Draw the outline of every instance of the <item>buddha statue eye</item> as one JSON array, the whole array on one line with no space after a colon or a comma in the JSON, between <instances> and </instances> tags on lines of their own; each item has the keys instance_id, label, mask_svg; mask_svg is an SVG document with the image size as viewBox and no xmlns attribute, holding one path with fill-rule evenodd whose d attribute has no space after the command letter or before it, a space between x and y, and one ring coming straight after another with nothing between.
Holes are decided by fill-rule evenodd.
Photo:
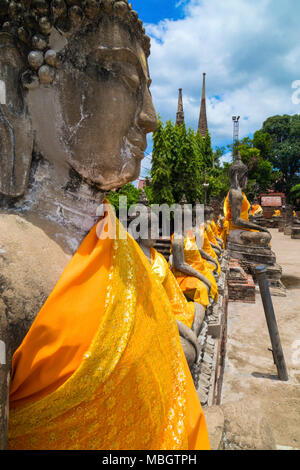
<instances>
[{"instance_id":1,"label":"buddha statue eye","mask_svg":"<svg viewBox=\"0 0 300 470\"><path fill-rule=\"evenodd\" d=\"M0 104L4 104L5 106L6 102L6 86L4 81L2 80L0 80Z\"/></svg>"},{"instance_id":2,"label":"buddha statue eye","mask_svg":"<svg viewBox=\"0 0 300 470\"><path fill-rule=\"evenodd\" d=\"M128 86L135 91L137 90L140 84L140 79L137 73L124 73L122 76L123 79Z\"/></svg>"}]
</instances>

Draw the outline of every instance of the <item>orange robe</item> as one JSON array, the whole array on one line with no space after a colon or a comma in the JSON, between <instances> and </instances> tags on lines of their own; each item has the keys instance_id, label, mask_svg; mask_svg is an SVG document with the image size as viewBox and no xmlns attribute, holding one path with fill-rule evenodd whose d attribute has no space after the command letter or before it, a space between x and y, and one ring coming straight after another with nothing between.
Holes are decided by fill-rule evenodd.
<instances>
[{"instance_id":1,"label":"orange robe","mask_svg":"<svg viewBox=\"0 0 300 470\"><path fill-rule=\"evenodd\" d=\"M152 271L163 286L166 292L172 307L173 313L176 319L177 320L183 323L190 328L192 328L195 312L194 302L188 302L180 288L165 258L153 248L151 250L151 261Z\"/></svg>"},{"instance_id":2,"label":"orange robe","mask_svg":"<svg viewBox=\"0 0 300 470\"><path fill-rule=\"evenodd\" d=\"M217 226L214 220L212 218L210 221L210 225L213 231L215 236L218 236L218 231Z\"/></svg>"},{"instance_id":3,"label":"orange robe","mask_svg":"<svg viewBox=\"0 0 300 470\"><path fill-rule=\"evenodd\" d=\"M215 237L215 234L210 222L207 222L206 225L206 229L207 233L210 243L211 243L219 247L220 247L218 242Z\"/></svg>"},{"instance_id":4,"label":"orange robe","mask_svg":"<svg viewBox=\"0 0 300 470\"><path fill-rule=\"evenodd\" d=\"M216 261L218 265L217 271L220 275L221 270L217 255L210 243L207 232L208 231L204 230L204 237L203 250ZM209 268L212 272L216 270L216 268L213 264L208 261L207 262Z\"/></svg>"},{"instance_id":5,"label":"orange robe","mask_svg":"<svg viewBox=\"0 0 300 470\"><path fill-rule=\"evenodd\" d=\"M229 203L229 192L224 203L224 216L225 214L224 228L223 241L225 237L225 243L226 245L226 240L230 230L234 230L257 231L251 229L240 227L234 225L232 220L231 207ZM243 198L241 210L240 218L248 222L249 222L249 210L251 206L245 194L243 192Z\"/></svg>"},{"instance_id":6,"label":"orange robe","mask_svg":"<svg viewBox=\"0 0 300 470\"><path fill-rule=\"evenodd\" d=\"M68 265L13 358L10 395L9 436L8 449L39 450L164 450L210 449L205 420L181 345L177 326L170 303L164 289L152 273L150 264L135 241L127 233L109 208L107 225L116 224L117 236L115 240L98 238L96 226L91 230Z\"/></svg>"},{"instance_id":7,"label":"orange robe","mask_svg":"<svg viewBox=\"0 0 300 470\"><path fill-rule=\"evenodd\" d=\"M251 215L254 216L260 214L264 213L263 212L263 211L262 207L258 204L254 204L253 206L252 204L251 211Z\"/></svg>"},{"instance_id":8,"label":"orange robe","mask_svg":"<svg viewBox=\"0 0 300 470\"><path fill-rule=\"evenodd\" d=\"M189 233L185 239L184 244L184 254L186 263L203 275L211 282L211 290L210 294L213 299L218 300L218 291L216 281L212 273L209 269L206 260L203 259L198 249L195 237L193 233ZM195 277L185 274L173 267L172 270L177 281L181 289L186 296L195 302L199 303L206 308L209 304L209 294L206 286L202 281Z\"/></svg>"}]
</instances>

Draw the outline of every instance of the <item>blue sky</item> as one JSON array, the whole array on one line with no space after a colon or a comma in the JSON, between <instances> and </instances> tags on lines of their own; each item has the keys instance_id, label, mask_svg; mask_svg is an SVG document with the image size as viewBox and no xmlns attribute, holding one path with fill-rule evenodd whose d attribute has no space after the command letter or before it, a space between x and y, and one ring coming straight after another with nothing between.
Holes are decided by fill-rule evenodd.
<instances>
[{"instance_id":1,"label":"blue sky","mask_svg":"<svg viewBox=\"0 0 300 470\"><path fill-rule=\"evenodd\" d=\"M232 115L240 115L240 137L251 135L260 128L267 117L278 114L293 114L300 113L300 105L293 102L293 83L300 80L300 36L299 32L300 4L298 0L132 0L133 7L138 13L151 39L151 53L149 64L152 81L151 91L156 110L164 120L170 119L175 120L179 87L183 89L184 110L186 125L196 129L199 115L203 72L207 72L207 104L208 124L214 146L226 145L232 142ZM144 159L142 177L150 166L150 158ZM149 147L147 151L151 153L151 140L149 140Z\"/></svg>"},{"instance_id":2,"label":"blue sky","mask_svg":"<svg viewBox=\"0 0 300 470\"><path fill-rule=\"evenodd\" d=\"M186 1L160 0L132 0L133 9L137 11L139 15L143 22L148 23L152 23L157 24L158 22L167 18L176 20L176 19L184 17L183 7Z\"/></svg>"}]
</instances>

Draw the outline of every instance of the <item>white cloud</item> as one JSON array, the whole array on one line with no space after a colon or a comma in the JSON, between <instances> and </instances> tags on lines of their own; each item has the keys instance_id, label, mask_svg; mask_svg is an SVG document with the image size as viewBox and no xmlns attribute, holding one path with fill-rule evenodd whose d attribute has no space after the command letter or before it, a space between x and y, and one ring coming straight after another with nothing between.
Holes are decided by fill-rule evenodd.
<instances>
[{"instance_id":1,"label":"white cloud","mask_svg":"<svg viewBox=\"0 0 300 470\"><path fill-rule=\"evenodd\" d=\"M299 64L300 60L299 30L300 2L295 0L191 0L185 6L186 17L177 21L165 20L156 25L146 25L147 32L152 36L152 50L150 60L150 70L153 81L151 90L156 108L163 118L175 120L177 106L178 88L183 88L184 108L186 123L196 129L198 122L202 84L202 73L207 72L207 109L209 125L214 145L230 143L232 139L232 115L241 115L240 128L241 137L250 134L261 127L264 120L271 115L288 113L293 114L300 113L300 107L293 103L292 97L295 92L292 88L292 83L300 78Z\"/></svg>"}]
</instances>

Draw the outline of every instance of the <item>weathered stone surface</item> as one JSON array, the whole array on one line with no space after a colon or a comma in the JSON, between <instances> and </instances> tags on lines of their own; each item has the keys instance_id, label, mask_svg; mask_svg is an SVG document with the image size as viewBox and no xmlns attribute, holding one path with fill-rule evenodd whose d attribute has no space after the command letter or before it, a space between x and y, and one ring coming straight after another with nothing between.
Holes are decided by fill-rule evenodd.
<instances>
[{"instance_id":1,"label":"weathered stone surface","mask_svg":"<svg viewBox=\"0 0 300 470\"><path fill-rule=\"evenodd\" d=\"M212 450L223 450L223 446L224 428L225 421L224 414L220 406L212 406L204 409L204 412L206 420L209 438L210 444Z\"/></svg>"},{"instance_id":2,"label":"weathered stone surface","mask_svg":"<svg viewBox=\"0 0 300 470\"><path fill-rule=\"evenodd\" d=\"M300 227L299 225L297 226L293 226L291 230L291 238L294 239L300 239Z\"/></svg>"},{"instance_id":3,"label":"weathered stone surface","mask_svg":"<svg viewBox=\"0 0 300 470\"><path fill-rule=\"evenodd\" d=\"M228 291L229 301L251 302L255 303L255 285L252 276L246 273L237 260L232 259L229 264L228 285Z\"/></svg>"},{"instance_id":4,"label":"weathered stone surface","mask_svg":"<svg viewBox=\"0 0 300 470\"><path fill-rule=\"evenodd\" d=\"M207 403L208 399L208 395L206 391L202 389L198 389L197 392L200 402L203 405L201 406L205 406Z\"/></svg>"},{"instance_id":5,"label":"weathered stone surface","mask_svg":"<svg viewBox=\"0 0 300 470\"><path fill-rule=\"evenodd\" d=\"M224 417L224 431L223 444L225 450L276 450L276 442L272 430L263 413L255 403L247 400L221 406Z\"/></svg>"},{"instance_id":6,"label":"weathered stone surface","mask_svg":"<svg viewBox=\"0 0 300 470\"><path fill-rule=\"evenodd\" d=\"M0 61L1 81L4 81L4 103L1 103L0 114L1 165L0 178L0 194L17 197L23 194L28 182L30 167L32 158L33 144L33 131L30 116L26 107L22 96L18 91L18 82L20 71L24 66L24 61L20 53L16 48L13 40L11 36L7 34L2 34L0 38Z\"/></svg>"},{"instance_id":7,"label":"weathered stone surface","mask_svg":"<svg viewBox=\"0 0 300 470\"><path fill-rule=\"evenodd\" d=\"M0 213L0 323L0 339L6 343L6 365L0 365L0 398L1 402L0 425L0 448L4 449L6 438L8 411L8 386L12 354L21 343L36 316L60 277L70 258L54 240L41 228L16 215Z\"/></svg>"},{"instance_id":8,"label":"weathered stone surface","mask_svg":"<svg viewBox=\"0 0 300 470\"><path fill-rule=\"evenodd\" d=\"M235 259L239 259L258 264L271 265L275 264L276 258L270 247L261 247L259 246L255 247L251 246L247 246L240 244L228 242L227 247L229 256Z\"/></svg>"},{"instance_id":9,"label":"weathered stone surface","mask_svg":"<svg viewBox=\"0 0 300 470\"><path fill-rule=\"evenodd\" d=\"M287 288L287 297L272 297L273 305L279 330L281 342L289 375L289 382L282 382L278 380L276 367L270 349L270 339L263 306L261 296L257 295L256 304L229 303L228 315L226 357L222 388L222 406L228 403L243 401L253 415L265 416L275 437L277 445L300 448L300 412L299 389L300 368L299 361L295 360L297 353L297 342L300 337L299 308L300 292L300 252L297 246L299 240L290 240L276 230L272 230L272 247L283 270L283 275L282 279ZM250 429L251 421L249 420L248 428Z\"/></svg>"},{"instance_id":10,"label":"weathered stone surface","mask_svg":"<svg viewBox=\"0 0 300 470\"><path fill-rule=\"evenodd\" d=\"M50 238L43 229L16 215L0 213L0 231L1 235L0 242L0 290L1 298L0 308L5 315L1 315L3 328L8 327L10 340L7 345L9 357L21 343L33 320L54 287L67 264L70 258L54 240Z\"/></svg>"}]
</instances>

